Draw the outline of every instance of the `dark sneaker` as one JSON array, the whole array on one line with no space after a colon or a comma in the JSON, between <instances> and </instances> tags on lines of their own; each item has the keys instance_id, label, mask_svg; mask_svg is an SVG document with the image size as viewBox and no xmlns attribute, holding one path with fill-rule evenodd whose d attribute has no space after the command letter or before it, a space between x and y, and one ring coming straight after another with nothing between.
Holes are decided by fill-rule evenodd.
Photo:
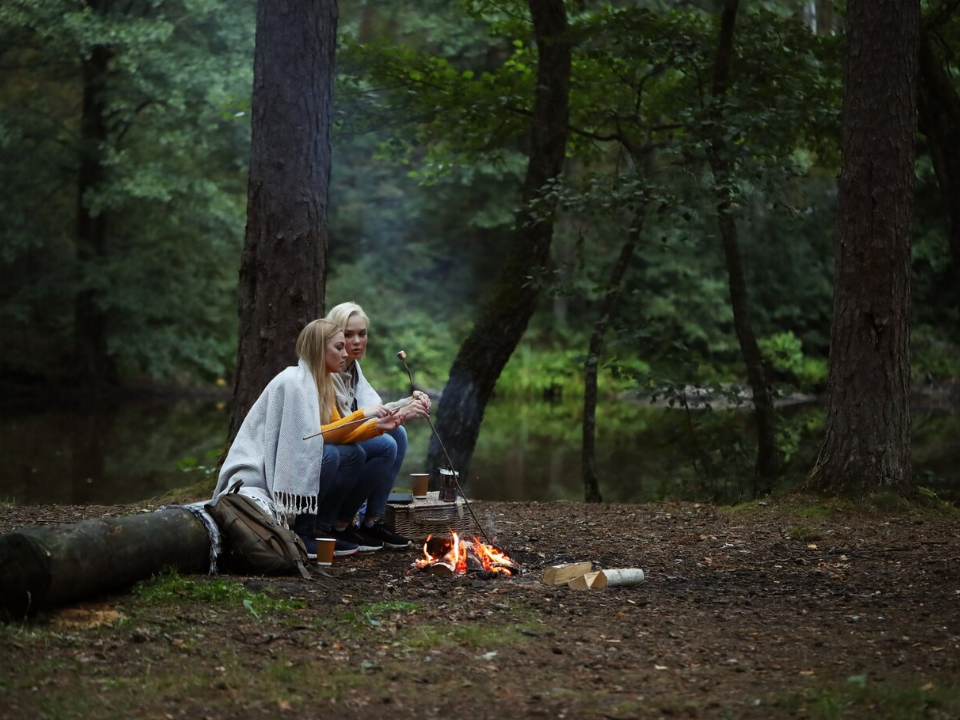
<instances>
[{"instance_id":1,"label":"dark sneaker","mask_svg":"<svg viewBox=\"0 0 960 720\"><path fill-rule=\"evenodd\" d=\"M355 554L360 551L359 545L355 542L344 536L342 532L339 532L325 526L318 525L318 537L334 538L336 540L334 554L335 557L345 557Z\"/></svg>"},{"instance_id":2,"label":"dark sneaker","mask_svg":"<svg viewBox=\"0 0 960 720\"><path fill-rule=\"evenodd\" d=\"M369 537L349 524L344 530L334 530L332 535L338 539L338 543L342 539L357 546L360 552L372 552L377 551L383 548L383 542L373 537Z\"/></svg>"},{"instance_id":3,"label":"dark sneaker","mask_svg":"<svg viewBox=\"0 0 960 720\"><path fill-rule=\"evenodd\" d=\"M305 547L306 547L308 559L312 560L316 560L317 556L317 549L316 540L314 537L297 534L303 542Z\"/></svg>"},{"instance_id":4,"label":"dark sneaker","mask_svg":"<svg viewBox=\"0 0 960 720\"><path fill-rule=\"evenodd\" d=\"M346 557L358 553L360 550L359 546L355 543L350 542L340 537L339 538L339 533L335 533L336 540L334 554L335 557Z\"/></svg>"},{"instance_id":5,"label":"dark sneaker","mask_svg":"<svg viewBox=\"0 0 960 720\"><path fill-rule=\"evenodd\" d=\"M359 529L366 537L373 538L382 542L385 547L392 549L405 549L411 546L412 540L396 533L389 529L382 520L375 522L373 526L362 525Z\"/></svg>"}]
</instances>

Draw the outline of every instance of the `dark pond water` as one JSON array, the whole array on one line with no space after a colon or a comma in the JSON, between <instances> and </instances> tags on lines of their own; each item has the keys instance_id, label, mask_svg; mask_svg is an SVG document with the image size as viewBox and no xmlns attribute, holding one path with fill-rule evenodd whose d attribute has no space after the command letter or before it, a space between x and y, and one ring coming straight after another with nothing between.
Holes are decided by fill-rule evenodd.
<instances>
[{"instance_id":1,"label":"dark pond water","mask_svg":"<svg viewBox=\"0 0 960 720\"><path fill-rule=\"evenodd\" d=\"M96 405L0 409L0 500L28 504L133 503L200 480L197 471L183 472L177 462L192 457L202 465L206 454L221 446L229 414L221 401L164 399ZM731 501L747 490L742 480L750 476L749 431L744 412L699 428L697 442L712 452L719 475L708 478L694 466L688 420L677 410L619 404L616 408L601 409L598 431L598 471L605 500L626 502L667 497L704 497L712 488ZM465 484L470 497L494 500L576 500L582 498L580 463L580 407L573 405L553 405L499 400L490 407ZM914 414L914 463L918 483L935 489L943 498L960 499L960 415L940 410ZM796 437L793 464L799 471L812 465L823 411L810 408L791 411L788 422ZM430 431L426 424L409 424L410 447L398 486L405 484L403 474L422 471Z\"/></svg>"}]
</instances>

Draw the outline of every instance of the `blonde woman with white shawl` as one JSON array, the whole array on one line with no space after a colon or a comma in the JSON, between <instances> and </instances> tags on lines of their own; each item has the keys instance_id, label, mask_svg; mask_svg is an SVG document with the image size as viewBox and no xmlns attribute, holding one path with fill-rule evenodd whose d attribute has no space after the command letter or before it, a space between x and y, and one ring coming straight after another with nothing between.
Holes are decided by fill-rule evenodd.
<instances>
[{"instance_id":1,"label":"blonde woman with white shawl","mask_svg":"<svg viewBox=\"0 0 960 720\"><path fill-rule=\"evenodd\" d=\"M370 415L382 416L391 412L400 413L404 418L429 417L430 399L425 393L418 393L412 397L384 405L381 398L363 375L359 362L365 357L368 337L369 319L360 305L352 302L338 304L328 312L327 319L343 329L348 357L342 371L332 377L339 411L344 414L362 409ZM407 446L406 431L401 425L376 438L358 443L369 455L382 451L386 445L386 453L395 448L395 461L385 472L377 468L365 468L357 485L366 490L367 509L358 533L393 549L403 549L412 544L410 540L391 531L382 521L388 498L403 462Z\"/></svg>"},{"instance_id":2,"label":"blonde woman with white shawl","mask_svg":"<svg viewBox=\"0 0 960 720\"><path fill-rule=\"evenodd\" d=\"M271 381L246 416L222 467L214 497L242 482L241 491L268 506L284 523L296 515L292 528L303 540L311 557L316 557L316 537L328 536L327 529L318 527L318 513L328 496L342 497L355 490L366 461L365 453L354 443L376 437L401 426L402 416L392 412L368 414L361 410L343 416L338 410L332 375L340 372L347 357L344 336L339 327L325 320L314 320L303 329L297 341L298 365L284 370ZM338 537L337 555L356 554L360 545L350 537ZM394 458L385 458L380 464L391 465Z\"/></svg>"}]
</instances>

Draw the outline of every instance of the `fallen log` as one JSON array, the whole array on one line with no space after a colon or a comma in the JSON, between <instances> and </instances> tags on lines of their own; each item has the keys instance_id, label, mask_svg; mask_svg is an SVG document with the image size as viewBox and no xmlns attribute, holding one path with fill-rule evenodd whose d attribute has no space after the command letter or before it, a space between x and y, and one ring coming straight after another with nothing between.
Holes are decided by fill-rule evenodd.
<instances>
[{"instance_id":1,"label":"fallen log","mask_svg":"<svg viewBox=\"0 0 960 720\"><path fill-rule=\"evenodd\" d=\"M203 521L188 510L181 508L166 508L153 513L121 518L98 518L67 525L25 528L0 537L0 621L20 620L35 612L118 589L147 578L166 567L185 572L206 571L210 566L210 537Z\"/></svg>"}]
</instances>

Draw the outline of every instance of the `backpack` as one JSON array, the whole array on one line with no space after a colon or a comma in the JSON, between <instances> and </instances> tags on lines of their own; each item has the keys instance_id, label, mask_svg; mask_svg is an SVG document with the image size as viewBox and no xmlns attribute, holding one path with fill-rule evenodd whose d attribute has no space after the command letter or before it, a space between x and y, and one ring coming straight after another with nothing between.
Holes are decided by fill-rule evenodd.
<instances>
[{"instance_id":1,"label":"backpack","mask_svg":"<svg viewBox=\"0 0 960 720\"><path fill-rule=\"evenodd\" d=\"M221 534L222 545L220 557L227 570L239 574L289 575L297 571L307 580L311 577L305 566L308 556L304 543L294 532L283 527L261 509L254 500L238 492L241 483L204 506L216 522Z\"/></svg>"}]
</instances>

